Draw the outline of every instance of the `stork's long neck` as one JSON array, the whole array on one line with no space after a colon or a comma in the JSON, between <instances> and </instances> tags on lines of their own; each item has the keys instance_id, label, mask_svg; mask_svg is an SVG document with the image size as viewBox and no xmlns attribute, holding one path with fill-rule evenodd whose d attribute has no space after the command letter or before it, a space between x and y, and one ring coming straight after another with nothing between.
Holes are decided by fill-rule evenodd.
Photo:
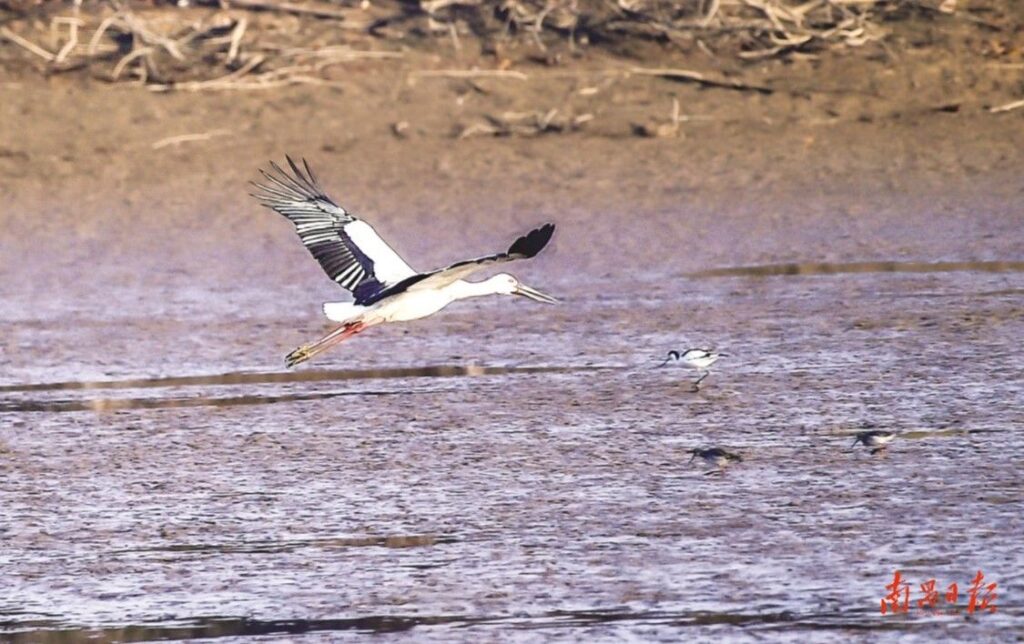
<instances>
[{"instance_id":1,"label":"stork's long neck","mask_svg":"<svg viewBox=\"0 0 1024 644\"><path fill-rule=\"evenodd\" d=\"M445 289L454 300L459 300L469 298L495 294L496 292L494 285L489 279L482 282L471 282L460 280L450 285Z\"/></svg>"}]
</instances>

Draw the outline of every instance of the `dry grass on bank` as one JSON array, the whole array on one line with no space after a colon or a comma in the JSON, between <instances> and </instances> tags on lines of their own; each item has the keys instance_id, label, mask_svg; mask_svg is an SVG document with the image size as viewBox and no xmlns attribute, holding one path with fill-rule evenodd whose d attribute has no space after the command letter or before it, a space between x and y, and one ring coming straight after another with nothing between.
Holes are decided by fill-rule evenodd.
<instances>
[{"instance_id":1,"label":"dry grass on bank","mask_svg":"<svg viewBox=\"0 0 1024 644\"><path fill-rule=\"evenodd\" d=\"M155 90L267 89L295 83L331 84L328 68L355 60L400 58L409 44L443 46L488 57L499 73L512 65L511 51L526 51L531 59L556 65L561 57L597 47L620 53L637 43L658 43L667 49L700 50L710 57L741 61L815 56L824 51L871 46L883 50L890 25L908 19L962 21L997 33L1011 10L995 0L959 7L956 0L689 0L674 2L659 0L440 0L361 2L258 0L181 0L181 4L87 0L79 4L33 0L1 0L0 10L0 64L9 69L29 63L49 75L82 71L102 80L140 82Z\"/></svg>"}]
</instances>

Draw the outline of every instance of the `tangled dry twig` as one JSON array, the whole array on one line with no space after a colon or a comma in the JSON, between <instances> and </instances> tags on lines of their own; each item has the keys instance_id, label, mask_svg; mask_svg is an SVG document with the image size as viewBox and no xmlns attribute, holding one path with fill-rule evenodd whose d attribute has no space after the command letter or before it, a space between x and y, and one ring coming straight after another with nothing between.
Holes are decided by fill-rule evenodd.
<instances>
[{"instance_id":1,"label":"tangled dry twig","mask_svg":"<svg viewBox=\"0 0 1024 644\"><path fill-rule=\"evenodd\" d=\"M456 134L457 138L462 139L477 136L536 136L548 133L561 133L577 131L594 119L594 115L589 113L575 115L570 111L553 108L548 110L541 110L522 112L506 112L499 115L484 115L485 120L461 128Z\"/></svg>"}]
</instances>

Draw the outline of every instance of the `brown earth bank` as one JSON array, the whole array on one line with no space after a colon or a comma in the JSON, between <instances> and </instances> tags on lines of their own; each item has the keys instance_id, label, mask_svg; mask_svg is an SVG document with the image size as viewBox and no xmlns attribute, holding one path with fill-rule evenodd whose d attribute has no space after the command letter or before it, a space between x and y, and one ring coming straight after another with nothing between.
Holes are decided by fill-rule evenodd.
<instances>
[{"instance_id":1,"label":"brown earth bank","mask_svg":"<svg viewBox=\"0 0 1024 644\"><path fill-rule=\"evenodd\" d=\"M296 44L311 33L318 44L395 53L394 59L355 58L324 69L315 81L257 90L190 88L158 92L136 81L110 83L96 66L40 75L47 67L11 40L0 41L0 217L7 231L0 240L7 275L33 266L59 282L63 263L89 258L99 240L123 240L125 246L163 260L170 247L204 258L234 244L257 264L262 247L293 242L244 194L258 167L287 153L310 159L336 199L377 223L404 248L443 264L452 252L418 240L439 224L451 229L452 248L472 247L551 217L602 250L648 254L648 261L664 261L672 246L645 245L653 235L694 241L672 262L684 269L779 261L847 261L885 259L1012 259L1018 257L1024 109L1007 109L1024 94L1021 17L1010 4L988 13L922 11L885 24L885 37L857 46L835 46L751 60L637 37L550 55L557 47L513 40L499 54L471 33L461 35L458 49L447 38L381 38L332 32L317 18L254 14L253 22L271 21ZM581 269L605 262L609 256L566 246L563 259ZM6 25L29 37L45 20L17 15ZM650 229L644 236L622 236L621 221ZM158 6L139 15L165 17L177 10ZM126 264L102 260L114 271Z\"/></svg>"}]
</instances>

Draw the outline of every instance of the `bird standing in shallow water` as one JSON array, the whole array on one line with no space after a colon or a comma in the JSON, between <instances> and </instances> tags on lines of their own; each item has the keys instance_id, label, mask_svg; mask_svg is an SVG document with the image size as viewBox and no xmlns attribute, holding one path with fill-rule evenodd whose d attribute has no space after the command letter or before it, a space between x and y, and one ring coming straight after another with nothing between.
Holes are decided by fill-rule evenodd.
<instances>
[{"instance_id":1,"label":"bird standing in shallow water","mask_svg":"<svg viewBox=\"0 0 1024 644\"><path fill-rule=\"evenodd\" d=\"M889 442L891 442L897 435L893 432L882 430L872 430L857 433L853 444L851 450L860 442L867 447L872 449L870 454L875 454L885 449Z\"/></svg>"},{"instance_id":2,"label":"bird standing in shallow water","mask_svg":"<svg viewBox=\"0 0 1024 644\"><path fill-rule=\"evenodd\" d=\"M690 348L681 353L677 351L669 351L666 360L658 367L663 367L673 360L677 360L704 373L693 383L693 391L699 391L702 381L710 375L710 366L714 364L719 358L725 355L717 352L712 349L696 348Z\"/></svg>"},{"instance_id":3,"label":"bird standing in shallow water","mask_svg":"<svg viewBox=\"0 0 1024 644\"><path fill-rule=\"evenodd\" d=\"M425 273L416 272L367 224L338 205L326 195L305 159L301 168L289 157L290 174L271 161L271 171L260 170L267 184L252 184L258 189L252 196L291 221L303 243L331 279L354 295L354 302L327 302L323 306L325 316L341 325L316 342L297 348L286 357L287 367L295 366L367 328L384 323L410 321L430 316L456 300L494 294L523 296L544 303L556 303L557 299L520 283L514 276L502 273L482 282L467 282L464 278L488 265L534 257L547 245L556 227L549 223L517 239L506 252L458 262L444 268Z\"/></svg>"},{"instance_id":4,"label":"bird standing in shallow water","mask_svg":"<svg viewBox=\"0 0 1024 644\"><path fill-rule=\"evenodd\" d=\"M743 462L742 456L732 453L720 448L714 448L704 449L696 448L689 451L692 455L689 462L692 463L695 458L701 458L706 465L715 469L705 474L710 474L723 471L725 467L732 463Z\"/></svg>"}]
</instances>

